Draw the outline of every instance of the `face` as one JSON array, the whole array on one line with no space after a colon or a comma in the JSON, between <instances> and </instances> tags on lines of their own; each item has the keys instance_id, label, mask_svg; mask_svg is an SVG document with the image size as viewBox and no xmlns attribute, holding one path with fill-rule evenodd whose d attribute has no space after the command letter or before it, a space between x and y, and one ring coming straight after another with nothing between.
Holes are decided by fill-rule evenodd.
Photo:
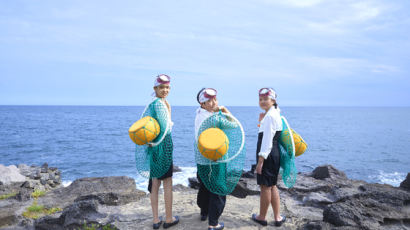
<instances>
[{"instance_id":1,"label":"face","mask_svg":"<svg viewBox=\"0 0 410 230\"><path fill-rule=\"evenodd\" d=\"M274 105L275 101L268 96L259 96L259 104L260 108L266 111L267 111Z\"/></svg>"},{"instance_id":2,"label":"face","mask_svg":"<svg viewBox=\"0 0 410 230\"><path fill-rule=\"evenodd\" d=\"M156 94L156 97L162 98L166 98L168 95L170 90L170 86L167 84L162 84L156 87L154 87L154 90Z\"/></svg>"},{"instance_id":3,"label":"face","mask_svg":"<svg viewBox=\"0 0 410 230\"><path fill-rule=\"evenodd\" d=\"M216 98L216 97L213 98L203 103L201 103L201 107L206 110L210 112L214 112L218 110L218 102Z\"/></svg>"}]
</instances>

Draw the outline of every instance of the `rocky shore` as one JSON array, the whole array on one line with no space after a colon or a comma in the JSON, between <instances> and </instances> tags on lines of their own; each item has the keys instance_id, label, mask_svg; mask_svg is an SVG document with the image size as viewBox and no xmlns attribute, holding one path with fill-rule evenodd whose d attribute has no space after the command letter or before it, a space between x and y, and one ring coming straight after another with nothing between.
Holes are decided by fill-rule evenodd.
<instances>
[{"instance_id":1,"label":"rocky shore","mask_svg":"<svg viewBox=\"0 0 410 230\"><path fill-rule=\"evenodd\" d=\"M135 180L124 176L118 177L82 178L65 187L61 186L60 171L45 164L41 166L29 166L25 165L7 166L0 165L0 229L152 229L152 216L149 195L136 189ZM270 208L268 215L269 226L261 228L250 220L251 214L259 211L259 190L252 172L245 172L234 192L227 197L227 204L220 220L224 222L227 229L410 229L410 173L398 188L384 184L373 184L347 178L345 174L329 165L318 167L310 173L299 173L295 187L288 189L280 182L278 186L281 198L281 211L289 220L279 228L273 226L273 214ZM191 188L178 185L174 186L174 215L180 215L181 223L170 229L207 229L207 222L201 222L199 218L199 210L196 204L196 178L189 178ZM160 202L160 215L165 217L163 199L161 195Z\"/></svg>"}]
</instances>

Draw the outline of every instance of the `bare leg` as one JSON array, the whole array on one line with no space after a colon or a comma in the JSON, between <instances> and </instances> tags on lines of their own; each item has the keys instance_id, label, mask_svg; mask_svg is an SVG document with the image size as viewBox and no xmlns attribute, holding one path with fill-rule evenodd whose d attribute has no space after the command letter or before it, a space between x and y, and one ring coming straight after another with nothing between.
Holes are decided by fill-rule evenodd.
<instances>
[{"instance_id":1,"label":"bare leg","mask_svg":"<svg viewBox=\"0 0 410 230\"><path fill-rule=\"evenodd\" d=\"M152 178L152 186L150 196L152 210L153 216L153 223L157 223L160 221L158 215L158 194L159 188L161 184L161 181L156 178Z\"/></svg>"},{"instance_id":2,"label":"bare leg","mask_svg":"<svg viewBox=\"0 0 410 230\"><path fill-rule=\"evenodd\" d=\"M281 218L280 213L280 198L278 190L276 185L272 187L271 188L271 204L273 209L275 221L279 221L283 219Z\"/></svg>"},{"instance_id":3,"label":"bare leg","mask_svg":"<svg viewBox=\"0 0 410 230\"><path fill-rule=\"evenodd\" d=\"M266 220L267 210L268 212L269 205L271 202L271 187L268 187L264 185L261 185L260 188L261 188L260 201L260 212L258 217L257 218L257 219L262 220Z\"/></svg>"},{"instance_id":4,"label":"bare leg","mask_svg":"<svg viewBox=\"0 0 410 230\"><path fill-rule=\"evenodd\" d=\"M172 205L173 201L172 182L172 177L169 177L163 180L164 192L165 207L166 219L166 223L170 223L174 221L174 219L172 215Z\"/></svg>"}]
</instances>

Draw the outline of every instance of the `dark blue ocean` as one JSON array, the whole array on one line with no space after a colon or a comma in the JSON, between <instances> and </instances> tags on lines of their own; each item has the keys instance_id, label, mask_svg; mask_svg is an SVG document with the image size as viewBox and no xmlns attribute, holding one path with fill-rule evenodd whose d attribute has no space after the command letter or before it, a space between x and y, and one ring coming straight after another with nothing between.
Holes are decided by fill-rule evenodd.
<instances>
[{"instance_id":1,"label":"dark blue ocean","mask_svg":"<svg viewBox=\"0 0 410 230\"><path fill-rule=\"evenodd\" d=\"M0 106L0 164L8 165L13 164L41 165L46 162L51 166L59 168L62 172L62 179L66 185L77 178L86 177L124 175L135 178L138 188L145 188L147 182L136 173L134 154L135 147L128 135L128 129L132 123L139 119L144 106ZM296 159L298 171L311 171L318 165L331 164L345 172L350 178L364 180L369 182L386 183L396 186L402 181L410 170L410 107L281 107L282 113L287 119L291 127L299 133L308 144L308 151ZM174 125L172 134L174 143L174 164L182 168L183 172L174 174L174 183L187 184L187 178L195 175L196 169L193 148L195 107L173 106L172 118ZM261 111L258 107L228 107L234 116L241 122L246 133L246 144L247 152L246 171L255 162L258 116Z\"/></svg>"}]
</instances>

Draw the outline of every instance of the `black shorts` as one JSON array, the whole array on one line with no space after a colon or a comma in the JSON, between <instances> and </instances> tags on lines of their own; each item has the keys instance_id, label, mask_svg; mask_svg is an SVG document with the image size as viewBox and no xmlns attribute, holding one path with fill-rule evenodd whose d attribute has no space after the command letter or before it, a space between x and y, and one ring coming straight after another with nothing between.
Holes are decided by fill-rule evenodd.
<instances>
[{"instance_id":1,"label":"black shorts","mask_svg":"<svg viewBox=\"0 0 410 230\"><path fill-rule=\"evenodd\" d=\"M167 172L162 176L158 178L155 178L159 180L163 180L165 179L173 176L173 164L171 164L171 165ZM152 186L152 179L149 179L148 190L150 192L151 192Z\"/></svg>"},{"instance_id":2,"label":"black shorts","mask_svg":"<svg viewBox=\"0 0 410 230\"><path fill-rule=\"evenodd\" d=\"M257 184L260 185L264 185L270 187L276 185L277 183L280 167L280 157L279 144L278 140L280 136L281 132L282 131L277 131L273 139L272 144L272 148L270 154L269 154L267 159L265 159L263 165L262 170L262 174L257 174ZM257 151L257 155L260 150L261 145L263 136L263 133L259 133L258 138ZM258 160L258 154L257 157L257 162Z\"/></svg>"},{"instance_id":3,"label":"black shorts","mask_svg":"<svg viewBox=\"0 0 410 230\"><path fill-rule=\"evenodd\" d=\"M280 166L280 155L272 156L272 152L271 154L269 154L268 158L264 160L263 166L262 169L262 174L257 174L257 184L260 185L264 185L269 187L273 186L277 184L278 177Z\"/></svg>"}]
</instances>

